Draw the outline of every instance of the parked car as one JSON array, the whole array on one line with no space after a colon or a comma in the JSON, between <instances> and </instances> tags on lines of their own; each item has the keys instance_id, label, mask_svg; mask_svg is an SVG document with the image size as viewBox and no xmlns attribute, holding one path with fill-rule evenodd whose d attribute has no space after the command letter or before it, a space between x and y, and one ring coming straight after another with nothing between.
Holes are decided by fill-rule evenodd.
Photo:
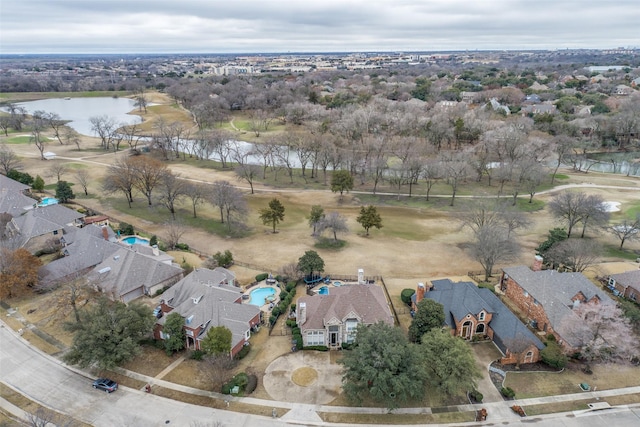
<instances>
[{"instance_id":1,"label":"parked car","mask_svg":"<svg viewBox=\"0 0 640 427\"><path fill-rule=\"evenodd\" d=\"M99 378L93 382L93 387L97 389L107 391L105 392L110 393L117 390L118 388L118 384L114 381L110 379L106 378Z\"/></svg>"},{"instance_id":2,"label":"parked car","mask_svg":"<svg viewBox=\"0 0 640 427\"><path fill-rule=\"evenodd\" d=\"M158 319L162 317L163 315L162 308L159 304L154 310L153 313L154 317L158 318Z\"/></svg>"}]
</instances>

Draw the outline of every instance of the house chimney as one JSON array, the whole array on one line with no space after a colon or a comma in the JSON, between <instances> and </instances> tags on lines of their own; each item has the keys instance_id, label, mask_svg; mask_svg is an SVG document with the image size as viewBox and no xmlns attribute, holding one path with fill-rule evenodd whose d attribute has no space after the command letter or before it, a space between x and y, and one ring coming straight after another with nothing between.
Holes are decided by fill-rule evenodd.
<instances>
[{"instance_id":1,"label":"house chimney","mask_svg":"<svg viewBox=\"0 0 640 427\"><path fill-rule=\"evenodd\" d=\"M416 298L415 303L418 304L422 299L423 301L424 297L426 290L424 283L418 283L416 294Z\"/></svg>"},{"instance_id":2,"label":"house chimney","mask_svg":"<svg viewBox=\"0 0 640 427\"><path fill-rule=\"evenodd\" d=\"M297 313L297 325L300 326L304 324L306 320L306 303L304 302L300 302L299 305Z\"/></svg>"},{"instance_id":3,"label":"house chimney","mask_svg":"<svg viewBox=\"0 0 640 427\"><path fill-rule=\"evenodd\" d=\"M109 235L108 230L106 226L102 226L102 232L103 238L107 241L109 241Z\"/></svg>"},{"instance_id":4,"label":"house chimney","mask_svg":"<svg viewBox=\"0 0 640 427\"><path fill-rule=\"evenodd\" d=\"M531 269L533 270L531 271L540 271L542 270L543 262L543 257L539 255L536 255Z\"/></svg>"}]
</instances>

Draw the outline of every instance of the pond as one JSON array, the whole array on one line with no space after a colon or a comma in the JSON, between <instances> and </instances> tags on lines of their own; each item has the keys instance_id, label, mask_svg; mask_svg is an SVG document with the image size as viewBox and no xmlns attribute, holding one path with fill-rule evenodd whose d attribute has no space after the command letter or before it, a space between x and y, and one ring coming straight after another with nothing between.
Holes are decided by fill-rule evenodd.
<instances>
[{"instance_id":1,"label":"pond","mask_svg":"<svg viewBox=\"0 0 640 427\"><path fill-rule=\"evenodd\" d=\"M136 115L128 114L132 111L136 109L134 100L128 98L100 97L82 97L69 99L55 98L17 103L15 105L25 108L29 114L38 111L57 114L62 120L69 121L68 125L82 135L92 136L96 136L91 129L92 127L90 120L92 117L107 116L113 119L116 124L121 124L126 125L141 122L141 118ZM2 111L7 111L4 107Z\"/></svg>"}]
</instances>

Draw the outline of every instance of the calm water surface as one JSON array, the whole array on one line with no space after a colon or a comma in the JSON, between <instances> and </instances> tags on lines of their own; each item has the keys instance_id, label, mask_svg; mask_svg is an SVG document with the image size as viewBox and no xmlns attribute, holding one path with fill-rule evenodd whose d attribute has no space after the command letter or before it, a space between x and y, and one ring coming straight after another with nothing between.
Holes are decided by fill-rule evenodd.
<instances>
[{"instance_id":1,"label":"calm water surface","mask_svg":"<svg viewBox=\"0 0 640 427\"><path fill-rule=\"evenodd\" d=\"M126 125L141 122L141 118L137 115L127 114L136 109L134 100L127 98L97 97L95 98L72 98L68 99L56 98L18 103L15 104L23 107L31 114L36 111L44 111L48 113L55 113L59 115L62 120L68 120L72 121L68 125L81 134L91 136L96 136L91 129L92 127L90 120L93 117L106 116L113 118L116 124Z\"/></svg>"}]
</instances>

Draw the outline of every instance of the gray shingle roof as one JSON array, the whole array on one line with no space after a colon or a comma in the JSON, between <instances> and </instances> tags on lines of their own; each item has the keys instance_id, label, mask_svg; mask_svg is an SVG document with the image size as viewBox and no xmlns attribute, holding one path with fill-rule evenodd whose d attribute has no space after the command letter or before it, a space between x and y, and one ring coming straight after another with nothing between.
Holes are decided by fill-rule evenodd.
<instances>
[{"instance_id":1,"label":"gray shingle roof","mask_svg":"<svg viewBox=\"0 0 640 427\"><path fill-rule=\"evenodd\" d=\"M639 291L640 291L640 270L633 270L631 271L615 274L610 275L611 278L615 279L615 281L623 286L628 287L632 287Z\"/></svg>"},{"instance_id":2,"label":"gray shingle roof","mask_svg":"<svg viewBox=\"0 0 640 427\"><path fill-rule=\"evenodd\" d=\"M93 269L90 275L90 280L95 280L102 289L120 297L140 287L150 288L182 273L182 269L178 266L167 264L151 256L144 255L127 247L120 246L111 256L107 257Z\"/></svg>"},{"instance_id":3,"label":"gray shingle roof","mask_svg":"<svg viewBox=\"0 0 640 427\"><path fill-rule=\"evenodd\" d=\"M553 329L566 341L574 347L579 346L582 341L579 333L569 330L568 323L564 320L568 316L577 316L573 309L572 298L581 292L589 302L596 295L602 304L616 304L603 290L596 286L581 273L569 273L552 270L532 271L528 266L505 267L503 271L527 292L541 304Z\"/></svg>"},{"instance_id":4,"label":"gray shingle roof","mask_svg":"<svg viewBox=\"0 0 640 427\"><path fill-rule=\"evenodd\" d=\"M75 233L69 234L70 238L67 245L63 250L67 255L63 258L53 261L39 269L40 282L46 285L56 281L68 275L94 267L121 248L119 244L107 241L103 237L101 228L93 225L79 229L75 229ZM113 235L113 231L109 229L111 234ZM68 237L66 233L63 237Z\"/></svg>"},{"instance_id":5,"label":"gray shingle roof","mask_svg":"<svg viewBox=\"0 0 640 427\"><path fill-rule=\"evenodd\" d=\"M260 308L254 305L235 302L242 297L242 291L237 287L220 283L230 279L223 270L196 269L163 293L161 297L165 303L187 320L192 318L187 326L195 328L201 325L205 327L198 338L203 338L211 327L226 326L232 333L232 347L244 340L245 333L250 327L249 322L260 313ZM158 324L164 324L166 316L158 320Z\"/></svg>"},{"instance_id":6,"label":"gray shingle roof","mask_svg":"<svg viewBox=\"0 0 640 427\"><path fill-rule=\"evenodd\" d=\"M483 310L493 315L489 325L494 332L494 341L505 354L508 347L515 352L519 352L519 350L511 348L512 344L525 342L533 344L540 349L544 348L544 344L488 289L479 288L471 282L459 282L455 283L448 279L432 281L433 289L425 293L425 297L433 300L443 305L445 314L445 321L449 327L455 328L455 324L452 316L460 320L468 314L478 315Z\"/></svg>"},{"instance_id":7,"label":"gray shingle roof","mask_svg":"<svg viewBox=\"0 0 640 427\"><path fill-rule=\"evenodd\" d=\"M15 217L20 215L30 209L32 209L37 202L36 200L26 196L23 193L4 188L0 189L0 213L8 213Z\"/></svg>"},{"instance_id":8,"label":"gray shingle roof","mask_svg":"<svg viewBox=\"0 0 640 427\"><path fill-rule=\"evenodd\" d=\"M10 192L23 192L32 188L28 185L23 184L4 175L0 174L0 190L6 190Z\"/></svg>"},{"instance_id":9,"label":"gray shingle roof","mask_svg":"<svg viewBox=\"0 0 640 427\"><path fill-rule=\"evenodd\" d=\"M382 288L377 285L345 285L345 286L329 288L329 295L321 295L305 296L298 299L298 307L302 302L306 303L306 321L300 326L302 330L315 329L324 329L327 322L334 318L342 321L352 312L358 316L361 324L372 324L382 321L390 325L394 324L393 316L390 309Z\"/></svg>"}]
</instances>

